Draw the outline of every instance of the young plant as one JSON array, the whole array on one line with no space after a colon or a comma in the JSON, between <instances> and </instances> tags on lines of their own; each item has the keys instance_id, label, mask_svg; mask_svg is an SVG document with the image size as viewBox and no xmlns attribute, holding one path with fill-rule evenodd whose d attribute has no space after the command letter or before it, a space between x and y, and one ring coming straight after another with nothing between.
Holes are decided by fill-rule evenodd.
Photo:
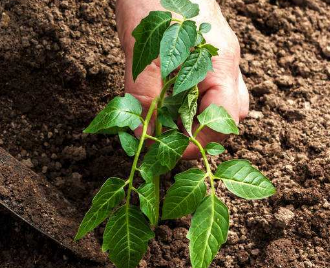
<instances>
[{"instance_id":1,"label":"young plant","mask_svg":"<svg viewBox=\"0 0 330 268\"><path fill-rule=\"evenodd\" d=\"M157 226L159 218L159 177L173 169L189 144L193 143L199 148L205 167L205 171L195 168L188 170L175 176L175 181L166 194L162 210L162 219L176 219L193 213L191 226L188 233L191 265L195 268L205 268L209 266L222 244L226 242L229 225L229 216L228 207L216 196L214 180L221 180L229 191L240 197L247 199L258 199L268 197L276 192L272 183L246 160L233 160L224 162L218 166L216 171L212 172L207 155L218 155L226 151L221 144L211 142L204 148L196 138L199 132L206 127L223 134L239 134L236 124L223 107L212 104L196 117L200 126L192 133L192 125L196 116L198 96L198 83L204 80L208 72L213 70L211 58L218 55L218 49L205 41L203 34L211 30L210 23L202 23L198 28L195 22L191 19L199 14L199 7L188 0L160 0L163 7L168 10L183 15L181 20L172 18L172 13L167 11L151 11L132 32L136 42L134 47L133 66L133 76L134 80L155 59L160 55L161 67L161 74L164 84L160 95L153 100L145 118L142 117L142 106L131 94L114 98L96 117L84 132L89 133L118 134L122 146L127 155L134 157L129 177L125 179L111 177L107 180L93 199L91 208L84 217L75 239L80 239L108 218L104 233L102 249L109 252L110 260L119 268L136 267L147 249L148 241L154 237L151 227ZM148 135L147 131L150 121L157 113L155 135ZM142 136L138 139L127 132L135 130L139 125L143 125ZM189 136L179 132L175 121L180 117ZM137 188L132 184L137 172L144 180L144 184ZM130 204L132 192L136 192L139 196L140 207ZM147 139L154 141L141 161L140 157ZM210 190L207 194L206 180L210 185ZM170 130L163 132L163 126ZM179 66L180 70L174 75Z\"/></svg>"}]
</instances>

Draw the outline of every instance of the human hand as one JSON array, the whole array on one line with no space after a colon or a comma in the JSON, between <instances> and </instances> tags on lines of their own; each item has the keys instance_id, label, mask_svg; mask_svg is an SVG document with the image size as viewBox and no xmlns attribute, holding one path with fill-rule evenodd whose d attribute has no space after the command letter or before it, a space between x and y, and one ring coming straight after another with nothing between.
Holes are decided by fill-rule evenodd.
<instances>
[{"instance_id":1,"label":"human hand","mask_svg":"<svg viewBox=\"0 0 330 268\"><path fill-rule=\"evenodd\" d=\"M192 2L198 3L200 7L200 13L198 17L194 18L197 22L208 22L212 25L212 29L209 33L204 35L207 42L219 48L219 56L212 58L214 72L209 72L205 80L198 85L201 99L200 101L199 112L201 112L212 103L216 104L225 108L237 123L245 117L248 113L249 101L247 89L242 77L239 67L240 55L240 48L236 36L231 29L222 14L220 8L215 0L192 0ZM144 70L134 82L132 75L133 49L135 40L132 36L132 31L149 12L153 10L164 10L157 0L139 0L139 4L131 0L117 0L117 6L116 10L117 20L117 27L120 40L125 53L126 60L125 79L125 91L136 97L141 103L146 112L153 99L159 95L162 87L162 82L160 72L160 64L159 59L156 60ZM198 135L197 138L204 147L210 142L220 142L226 137L208 128L204 128ZM199 149L190 143L183 156L184 158L188 159L199 158ZM151 122L149 131L151 132L155 122ZM138 135L140 130L138 129L135 134Z\"/></svg>"}]
</instances>

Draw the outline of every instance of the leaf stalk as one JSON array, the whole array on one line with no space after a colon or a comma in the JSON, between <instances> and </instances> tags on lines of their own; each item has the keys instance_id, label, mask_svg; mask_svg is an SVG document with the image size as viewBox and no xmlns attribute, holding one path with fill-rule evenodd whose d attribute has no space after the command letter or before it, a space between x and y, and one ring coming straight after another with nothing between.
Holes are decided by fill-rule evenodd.
<instances>
[{"instance_id":1,"label":"leaf stalk","mask_svg":"<svg viewBox=\"0 0 330 268\"><path fill-rule=\"evenodd\" d=\"M211 170L211 168L207 158L206 153L203 147L200 143L195 137L191 137L190 140L193 143L197 146L201 153L204 164L207 172L207 176L208 176L210 180L211 190L212 194L215 195L214 178L214 176Z\"/></svg>"},{"instance_id":2,"label":"leaf stalk","mask_svg":"<svg viewBox=\"0 0 330 268\"><path fill-rule=\"evenodd\" d=\"M146 139L148 139L152 140L156 142L160 142L161 141L157 138L153 136L151 136L147 134L146 135Z\"/></svg>"},{"instance_id":3,"label":"leaf stalk","mask_svg":"<svg viewBox=\"0 0 330 268\"><path fill-rule=\"evenodd\" d=\"M182 24L184 20L176 19L177 18L172 18L172 21L179 22L181 24Z\"/></svg>"},{"instance_id":4,"label":"leaf stalk","mask_svg":"<svg viewBox=\"0 0 330 268\"><path fill-rule=\"evenodd\" d=\"M193 135L194 136L192 137L196 139L198 134L199 134L199 132L206 126L204 125L200 125L195 131Z\"/></svg>"}]
</instances>

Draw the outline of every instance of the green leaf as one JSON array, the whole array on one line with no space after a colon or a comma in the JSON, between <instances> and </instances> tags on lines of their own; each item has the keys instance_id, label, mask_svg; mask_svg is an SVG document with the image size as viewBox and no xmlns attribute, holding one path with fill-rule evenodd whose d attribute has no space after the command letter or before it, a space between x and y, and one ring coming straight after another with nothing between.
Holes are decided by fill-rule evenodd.
<instances>
[{"instance_id":1,"label":"green leaf","mask_svg":"<svg viewBox=\"0 0 330 268\"><path fill-rule=\"evenodd\" d=\"M207 33L211 30L211 26L212 27L210 23L202 23L199 28L199 31L202 33Z\"/></svg>"},{"instance_id":2,"label":"green leaf","mask_svg":"<svg viewBox=\"0 0 330 268\"><path fill-rule=\"evenodd\" d=\"M210 44L205 44L204 43L203 48L206 48L212 56L216 56L220 55L218 53L219 49Z\"/></svg>"},{"instance_id":3,"label":"green leaf","mask_svg":"<svg viewBox=\"0 0 330 268\"><path fill-rule=\"evenodd\" d=\"M193 87L189 92L185 98L183 102L183 103L179 109L179 112L181 116L182 122L184 126L188 133L192 136L192 129L193 121L197 111L197 104L199 93L198 89L197 87Z\"/></svg>"},{"instance_id":4,"label":"green leaf","mask_svg":"<svg viewBox=\"0 0 330 268\"><path fill-rule=\"evenodd\" d=\"M195 46L197 46L206 42L201 32L198 31L197 33L197 37L195 42Z\"/></svg>"},{"instance_id":5,"label":"green leaf","mask_svg":"<svg viewBox=\"0 0 330 268\"><path fill-rule=\"evenodd\" d=\"M175 176L175 182L170 188L167 192L164 202L163 208L162 219L171 219L180 218L194 212L205 196L206 192L206 186L204 181L206 174L202 171L198 169L191 169Z\"/></svg>"},{"instance_id":6,"label":"green leaf","mask_svg":"<svg viewBox=\"0 0 330 268\"><path fill-rule=\"evenodd\" d=\"M179 14L188 19L191 18L196 17L199 13L199 8L198 4L194 4L190 1L188 0L161 0L161 5L166 9L174 12Z\"/></svg>"},{"instance_id":7,"label":"green leaf","mask_svg":"<svg viewBox=\"0 0 330 268\"><path fill-rule=\"evenodd\" d=\"M215 105L216 104L212 104L209 106L199 115L197 117L201 125L206 126L218 132L225 134L229 134L233 133L238 135L239 131L234 120L232 118L223 107Z\"/></svg>"},{"instance_id":8,"label":"green leaf","mask_svg":"<svg viewBox=\"0 0 330 268\"><path fill-rule=\"evenodd\" d=\"M190 53L190 48L194 46L197 34L196 23L188 20L183 22L182 24L176 23L170 26L165 32L160 46L160 50L161 70L162 78L166 77L186 60Z\"/></svg>"},{"instance_id":9,"label":"green leaf","mask_svg":"<svg viewBox=\"0 0 330 268\"><path fill-rule=\"evenodd\" d=\"M222 163L218 167L215 176L223 181L229 191L240 197L251 200L255 199L259 199L268 197L276 193L276 189L268 179L258 170L251 165L248 161L244 160L231 160Z\"/></svg>"},{"instance_id":10,"label":"green leaf","mask_svg":"<svg viewBox=\"0 0 330 268\"><path fill-rule=\"evenodd\" d=\"M118 205L125 195L124 189L125 183L123 180L116 178L109 178L103 185L100 190L93 199L91 208L89 210L86 214L82 222L76 235L75 240L81 239L83 237L89 232L95 228L106 219L113 208Z\"/></svg>"},{"instance_id":11,"label":"green leaf","mask_svg":"<svg viewBox=\"0 0 330 268\"><path fill-rule=\"evenodd\" d=\"M178 128L173 119L167 107L163 107L159 109L158 108L158 113L157 118L161 124L165 127L168 127L174 129L178 129Z\"/></svg>"},{"instance_id":12,"label":"green leaf","mask_svg":"<svg viewBox=\"0 0 330 268\"><path fill-rule=\"evenodd\" d=\"M124 150L128 156L134 156L137 150L139 143L139 142L136 138L129 134L125 132L119 132L119 138L122 146Z\"/></svg>"},{"instance_id":13,"label":"green leaf","mask_svg":"<svg viewBox=\"0 0 330 268\"><path fill-rule=\"evenodd\" d=\"M175 83L173 91L173 95L180 93L189 89L196 85L200 82L205 79L208 71L213 70L212 67L211 56L207 49L201 48L202 49L197 49L193 52L190 55L187 59L182 65Z\"/></svg>"},{"instance_id":14,"label":"green leaf","mask_svg":"<svg viewBox=\"0 0 330 268\"><path fill-rule=\"evenodd\" d=\"M160 159L158 159L158 153L159 143L156 142L151 146L149 150L144 157L143 161L141 165L138 170L139 170L142 177L147 183L151 183L152 182L154 177L157 176L167 173L169 170L167 167L162 165Z\"/></svg>"},{"instance_id":15,"label":"green leaf","mask_svg":"<svg viewBox=\"0 0 330 268\"><path fill-rule=\"evenodd\" d=\"M127 127L122 128L116 127L112 127L107 129L101 130L100 130L96 133L98 134L111 135L115 135L119 133L120 132L125 132L127 129Z\"/></svg>"},{"instance_id":16,"label":"green leaf","mask_svg":"<svg viewBox=\"0 0 330 268\"><path fill-rule=\"evenodd\" d=\"M147 183L139 187L138 191L140 202L140 207L142 211L148 218L151 224L151 225L155 226L157 223L156 216L156 212L155 210L157 205L156 202L156 197L155 193L156 191L154 183Z\"/></svg>"},{"instance_id":17,"label":"green leaf","mask_svg":"<svg viewBox=\"0 0 330 268\"><path fill-rule=\"evenodd\" d=\"M161 40L165 31L169 26L173 15L169 12L159 11L151 11L147 17L143 19L139 25L135 28L132 34L136 41L134 46L133 61L133 66L132 70L133 74L133 79L136 80L137 76L155 59L158 57L160 49Z\"/></svg>"},{"instance_id":18,"label":"green leaf","mask_svg":"<svg viewBox=\"0 0 330 268\"><path fill-rule=\"evenodd\" d=\"M170 170L174 168L177 162L181 157L183 153L187 147L189 143L189 138L181 133L175 130L165 131L161 136L158 137L159 143L157 158L158 159L160 160L160 164L167 167Z\"/></svg>"},{"instance_id":19,"label":"green leaf","mask_svg":"<svg viewBox=\"0 0 330 268\"><path fill-rule=\"evenodd\" d=\"M223 153L226 149L220 144L215 142L212 142L208 144L207 145L205 148L207 153L211 155L219 155Z\"/></svg>"},{"instance_id":20,"label":"green leaf","mask_svg":"<svg viewBox=\"0 0 330 268\"><path fill-rule=\"evenodd\" d=\"M109 219L104 232L102 250L105 251L109 251L109 258L114 263L117 268L133 268L137 266L147 250L148 245L148 241L154 237L153 233L150 229L146 220L138 208L134 206L127 207L123 206Z\"/></svg>"},{"instance_id":21,"label":"green leaf","mask_svg":"<svg viewBox=\"0 0 330 268\"><path fill-rule=\"evenodd\" d=\"M190 241L189 247L191 263L193 268L208 268L214 258L222 245L226 242L229 225L229 214L228 209L215 195L211 195L204 198L203 202L198 207L192 219L190 228L187 237Z\"/></svg>"},{"instance_id":22,"label":"green leaf","mask_svg":"<svg viewBox=\"0 0 330 268\"><path fill-rule=\"evenodd\" d=\"M173 119L177 119L178 117L178 111L182 104L187 94L187 92L183 92L173 96L169 96L164 99L164 102L163 107L166 107L168 111Z\"/></svg>"},{"instance_id":23,"label":"green leaf","mask_svg":"<svg viewBox=\"0 0 330 268\"><path fill-rule=\"evenodd\" d=\"M116 131L120 128L129 127L131 130L135 130L141 123L140 117L142 112L142 108L140 102L135 98L131 95L127 93L124 97L116 97L112 100L109 103L94 119L91 123L84 131L84 133L93 133L108 132L112 130Z\"/></svg>"},{"instance_id":24,"label":"green leaf","mask_svg":"<svg viewBox=\"0 0 330 268\"><path fill-rule=\"evenodd\" d=\"M152 182L154 176L158 176L164 174L170 170L173 169L177 162L181 157L184 151L187 147L189 143L189 138L175 130L171 130L164 133L160 136L156 138L160 141L154 143L149 150L145 156L141 165L139 168L140 173L144 180L148 183Z\"/></svg>"}]
</instances>

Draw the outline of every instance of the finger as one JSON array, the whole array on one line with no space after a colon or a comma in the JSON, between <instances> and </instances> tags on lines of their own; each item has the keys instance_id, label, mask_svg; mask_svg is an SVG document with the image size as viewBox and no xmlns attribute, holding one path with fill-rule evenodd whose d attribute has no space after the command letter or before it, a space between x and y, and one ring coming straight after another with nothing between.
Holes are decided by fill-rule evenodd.
<instances>
[{"instance_id":1,"label":"finger","mask_svg":"<svg viewBox=\"0 0 330 268\"><path fill-rule=\"evenodd\" d=\"M240 70L239 75L238 87L239 95L239 104L240 108L239 119L241 121L248 115L249 107L249 96L247 88Z\"/></svg>"},{"instance_id":2,"label":"finger","mask_svg":"<svg viewBox=\"0 0 330 268\"><path fill-rule=\"evenodd\" d=\"M234 94L228 90L219 88L215 88L210 90L206 92L201 102L201 111L207 107L212 103L213 103L219 106L223 106L228 112L232 116L237 124L239 120L239 111L237 107L238 103L236 94ZM216 132L206 127L198 134L197 139L201 144L204 148L209 142L221 142L225 139L226 135ZM197 158L201 156L198 148L194 144L190 144L184 153L183 157L186 159L192 159ZM198 126L196 124L195 128Z\"/></svg>"},{"instance_id":3,"label":"finger","mask_svg":"<svg viewBox=\"0 0 330 268\"><path fill-rule=\"evenodd\" d=\"M197 139L201 144L204 148L210 142L219 142L223 141L226 137L227 136L222 134L214 131L208 128L204 128L202 132L200 132L197 138ZM190 143L185 151L183 155L183 159L189 160L196 159L201 157L201 154L199 149L195 144L191 143ZM197 127L197 123L195 127L196 129Z\"/></svg>"},{"instance_id":4,"label":"finger","mask_svg":"<svg viewBox=\"0 0 330 268\"><path fill-rule=\"evenodd\" d=\"M237 72L232 72L233 75L230 76L230 72L227 73L227 77L224 83L220 81L219 76L213 77L217 75L215 74L212 75L207 79L212 78L207 82L210 87L211 88L205 89L204 94L201 101L199 111L200 113L205 109L212 103L225 108L227 112L231 115L235 122L238 124L240 117L240 101L238 85L239 85L239 73L237 67ZM198 134L197 139L201 144L204 148L209 142L221 142L227 137L206 127ZM190 144L186 150L183 156L184 158L189 159L200 157L200 153L198 148L194 144Z\"/></svg>"}]
</instances>

